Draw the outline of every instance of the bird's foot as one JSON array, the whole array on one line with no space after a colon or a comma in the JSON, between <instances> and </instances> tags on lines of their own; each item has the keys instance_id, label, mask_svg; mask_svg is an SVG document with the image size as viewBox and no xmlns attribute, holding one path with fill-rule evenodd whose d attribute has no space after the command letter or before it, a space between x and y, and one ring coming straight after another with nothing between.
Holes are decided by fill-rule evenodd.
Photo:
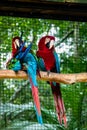
<instances>
[{"instance_id":1,"label":"bird's foot","mask_svg":"<svg viewBox=\"0 0 87 130\"><path fill-rule=\"evenodd\" d=\"M48 77L50 73L50 70L48 70L47 73Z\"/></svg>"}]
</instances>

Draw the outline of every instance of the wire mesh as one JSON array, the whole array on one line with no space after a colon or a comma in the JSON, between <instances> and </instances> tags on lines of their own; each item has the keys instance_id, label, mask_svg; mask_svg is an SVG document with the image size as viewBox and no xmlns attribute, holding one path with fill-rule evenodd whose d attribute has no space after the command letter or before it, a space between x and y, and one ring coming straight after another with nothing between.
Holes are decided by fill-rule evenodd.
<instances>
[{"instance_id":1,"label":"wire mesh","mask_svg":"<svg viewBox=\"0 0 87 130\"><path fill-rule=\"evenodd\" d=\"M38 124L36 117L31 91L30 84L29 80L19 79L0 79L0 129L3 130L58 130L66 130L64 129L71 130L86 130L87 128L87 87L86 89L87 83L76 83L71 85L61 84L61 88L62 96L64 100L66 111L68 127L66 128L58 122L54 104L54 101L50 85L45 81L38 81L39 94L41 106L41 110L44 124L42 125ZM0 69L6 69L6 63L9 58L10 58L11 54L11 43L12 37L16 36L20 36L21 31L25 32L23 33L23 39L30 41L33 39L33 51L36 52L38 41L41 37L48 34L51 35L55 36L56 40L56 51L58 54L60 58L60 65L61 73L74 73L87 72L87 27L86 29L87 23L81 22L63 21L42 19L20 18L10 17L6 17L0 16Z\"/></svg>"}]
</instances>

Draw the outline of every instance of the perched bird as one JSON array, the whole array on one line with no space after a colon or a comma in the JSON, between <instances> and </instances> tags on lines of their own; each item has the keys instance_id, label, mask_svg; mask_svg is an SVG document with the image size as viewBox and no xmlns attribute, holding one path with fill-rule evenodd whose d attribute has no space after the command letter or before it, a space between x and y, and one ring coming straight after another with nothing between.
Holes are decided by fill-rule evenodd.
<instances>
[{"instance_id":1,"label":"perched bird","mask_svg":"<svg viewBox=\"0 0 87 130\"><path fill-rule=\"evenodd\" d=\"M22 69L22 65L26 66L26 69L28 70L26 70L29 77L30 82L31 86L32 94L34 102L35 109L36 111L37 119L40 124L43 124L41 112L40 105L39 94L38 89L38 85L36 77L37 73L37 62L34 56L30 52L32 44L32 43L27 46L29 47L24 46L26 45L26 42L22 42L24 41L20 40L20 37L14 37L12 40L12 56L11 61L12 59L16 59L18 60L14 65L12 69L13 70L17 72L18 71Z\"/></svg>"},{"instance_id":2,"label":"perched bird","mask_svg":"<svg viewBox=\"0 0 87 130\"><path fill-rule=\"evenodd\" d=\"M42 71L47 71L48 76L50 72L60 73L60 64L58 56L55 50L54 43L55 39L56 38L52 36L48 36L48 35L43 37L39 40L38 45L38 49L36 53L36 54L39 59L38 62L39 60L39 65ZM67 124L65 112L64 102L63 102L60 86L60 84L55 82L48 82L51 86L52 91L54 98L54 99L56 110L58 117L59 122L61 125L63 120L66 127L67 125Z\"/></svg>"}]
</instances>

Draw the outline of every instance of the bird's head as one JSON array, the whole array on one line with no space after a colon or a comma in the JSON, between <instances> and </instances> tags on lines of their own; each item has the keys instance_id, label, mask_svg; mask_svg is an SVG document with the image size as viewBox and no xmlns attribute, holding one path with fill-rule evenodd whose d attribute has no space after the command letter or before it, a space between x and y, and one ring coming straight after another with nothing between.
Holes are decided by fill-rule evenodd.
<instances>
[{"instance_id":1,"label":"bird's head","mask_svg":"<svg viewBox=\"0 0 87 130\"><path fill-rule=\"evenodd\" d=\"M17 36L13 38L12 41L12 56L14 56L17 52L19 49L22 42L20 39L21 38Z\"/></svg>"},{"instance_id":2,"label":"bird's head","mask_svg":"<svg viewBox=\"0 0 87 130\"><path fill-rule=\"evenodd\" d=\"M38 46L40 50L48 50L53 48L54 46L55 38L52 36L45 36L41 38L39 42Z\"/></svg>"}]
</instances>

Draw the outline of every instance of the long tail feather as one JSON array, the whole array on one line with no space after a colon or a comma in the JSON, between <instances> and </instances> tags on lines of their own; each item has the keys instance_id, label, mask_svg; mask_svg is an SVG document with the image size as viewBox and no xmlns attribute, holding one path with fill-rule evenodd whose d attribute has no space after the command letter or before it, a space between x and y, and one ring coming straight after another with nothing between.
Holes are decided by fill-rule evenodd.
<instances>
[{"instance_id":1,"label":"long tail feather","mask_svg":"<svg viewBox=\"0 0 87 130\"><path fill-rule=\"evenodd\" d=\"M38 122L41 124L43 124L43 122L41 112L40 105L39 96L38 87L34 86L31 80L30 79L31 84L32 88L31 86L32 92L32 94L34 102L36 113Z\"/></svg>"},{"instance_id":2,"label":"long tail feather","mask_svg":"<svg viewBox=\"0 0 87 130\"><path fill-rule=\"evenodd\" d=\"M43 123L41 113L40 107L40 103L38 93L38 88L34 86L32 86L32 94L34 101L36 112L37 118L39 123L42 124Z\"/></svg>"},{"instance_id":3,"label":"long tail feather","mask_svg":"<svg viewBox=\"0 0 87 130\"><path fill-rule=\"evenodd\" d=\"M51 83L50 82L52 91L54 98L54 99L56 110L58 116L58 120L61 125L63 120L65 127L67 127L67 123L66 119L65 110L64 103L62 97L60 88L60 84L56 83L56 87L54 84L55 83Z\"/></svg>"}]
</instances>

